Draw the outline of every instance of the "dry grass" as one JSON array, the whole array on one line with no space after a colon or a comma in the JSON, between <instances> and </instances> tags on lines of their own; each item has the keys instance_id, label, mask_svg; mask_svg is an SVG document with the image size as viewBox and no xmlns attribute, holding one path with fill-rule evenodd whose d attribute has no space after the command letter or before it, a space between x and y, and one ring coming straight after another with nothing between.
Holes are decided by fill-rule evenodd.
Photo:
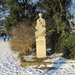
<instances>
[{"instance_id":1,"label":"dry grass","mask_svg":"<svg viewBox=\"0 0 75 75\"><path fill-rule=\"evenodd\" d=\"M45 65L45 67L49 64L54 64L54 62L45 62L33 61L23 61L25 62L21 61L21 65L22 67L31 66L35 66L35 64L38 68L40 65Z\"/></svg>"},{"instance_id":2,"label":"dry grass","mask_svg":"<svg viewBox=\"0 0 75 75\"><path fill-rule=\"evenodd\" d=\"M21 24L17 25L17 26L14 30L14 34L15 38L11 40L11 46L12 50L17 51L21 53L21 52L27 54L28 53L30 48L35 41L34 32L34 28L33 27L25 26L24 24Z\"/></svg>"},{"instance_id":3,"label":"dry grass","mask_svg":"<svg viewBox=\"0 0 75 75\"><path fill-rule=\"evenodd\" d=\"M40 58L34 57L33 60L40 62L44 61L44 60L48 58Z\"/></svg>"}]
</instances>

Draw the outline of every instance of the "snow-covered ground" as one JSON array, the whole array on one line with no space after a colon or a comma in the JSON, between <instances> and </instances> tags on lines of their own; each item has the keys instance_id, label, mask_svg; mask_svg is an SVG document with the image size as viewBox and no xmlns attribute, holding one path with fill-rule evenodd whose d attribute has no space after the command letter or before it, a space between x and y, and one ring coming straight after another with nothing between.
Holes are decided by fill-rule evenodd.
<instances>
[{"instance_id":1,"label":"snow-covered ground","mask_svg":"<svg viewBox=\"0 0 75 75\"><path fill-rule=\"evenodd\" d=\"M55 67L55 69L47 70L48 69L42 70L41 70L37 68L36 67L36 66L25 67L25 68L20 66L19 60L17 58L17 53L14 53L10 48L9 42L5 41L7 42L3 42L3 40L0 36L0 75L75 75L75 60L70 60L60 57L57 55L52 55L48 58L50 59L45 60L45 62L55 62L55 64L46 65L49 67ZM38 67L44 66L45 65L42 65ZM67 62L67 64L65 63L62 62Z\"/></svg>"}]
</instances>

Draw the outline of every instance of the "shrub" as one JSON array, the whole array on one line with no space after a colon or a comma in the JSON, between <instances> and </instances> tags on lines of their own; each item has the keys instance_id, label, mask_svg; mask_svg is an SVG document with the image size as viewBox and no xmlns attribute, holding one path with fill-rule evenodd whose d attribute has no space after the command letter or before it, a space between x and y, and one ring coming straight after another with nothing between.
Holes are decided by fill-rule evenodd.
<instances>
[{"instance_id":1,"label":"shrub","mask_svg":"<svg viewBox=\"0 0 75 75\"><path fill-rule=\"evenodd\" d=\"M61 44L61 48L63 51L63 55L67 58L75 58L75 34L73 33L72 33L64 39L62 40L60 46Z\"/></svg>"},{"instance_id":2,"label":"shrub","mask_svg":"<svg viewBox=\"0 0 75 75\"><path fill-rule=\"evenodd\" d=\"M14 36L15 38L11 40L11 46L12 50L17 51L21 53L23 53L28 54L29 52L29 50L32 45L35 41L34 33L34 29L32 25L31 27L29 26L25 26L25 25L21 23L18 25L17 26L14 30Z\"/></svg>"}]
</instances>

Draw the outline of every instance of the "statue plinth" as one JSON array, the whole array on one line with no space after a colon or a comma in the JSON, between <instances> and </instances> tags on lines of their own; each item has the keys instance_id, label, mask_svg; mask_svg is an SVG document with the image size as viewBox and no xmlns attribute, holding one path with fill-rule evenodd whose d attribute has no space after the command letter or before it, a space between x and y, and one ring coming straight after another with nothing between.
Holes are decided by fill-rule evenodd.
<instances>
[{"instance_id":1,"label":"statue plinth","mask_svg":"<svg viewBox=\"0 0 75 75\"><path fill-rule=\"evenodd\" d=\"M40 36L36 38L36 57L39 58L45 58L46 56L46 42L45 35L41 36Z\"/></svg>"}]
</instances>

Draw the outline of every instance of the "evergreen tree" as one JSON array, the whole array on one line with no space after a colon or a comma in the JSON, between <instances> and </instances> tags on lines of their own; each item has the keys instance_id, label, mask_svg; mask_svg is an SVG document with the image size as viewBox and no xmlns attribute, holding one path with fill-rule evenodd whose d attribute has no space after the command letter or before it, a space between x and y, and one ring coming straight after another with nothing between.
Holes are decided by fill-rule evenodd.
<instances>
[{"instance_id":1,"label":"evergreen tree","mask_svg":"<svg viewBox=\"0 0 75 75\"><path fill-rule=\"evenodd\" d=\"M6 15L4 15L8 12L6 10L8 9L6 5L6 0L0 0L0 32L1 34L5 32L5 30L3 26L5 25L3 23Z\"/></svg>"},{"instance_id":2,"label":"evergreen tree","mask_svg":"<svg viewBox=\"0 0 75 75\"><path fill-rule=\"evenodd\" d=\"M6 19L5 22L5 26L7 30L9 30L13 27L16 26L17 22L25 22L29 20L30 25L29 23L30 26L31 22L33 22L35 17L36 12L35 14L36 6L37 5L30 4L29 0L23 0L20 2L17 0L8 0L7 3L7 5L9 9L10 10L9 15Z\"/></svg>"},{"instance_id":3,"label":"evergreen tree","mask_svg":"<svg viewBox=\"0 0 75 75\"><path fill-rule=\"evenodd\" d=\"M4 13L7 8L6 5L6 0L0 0L0 17L1 19L3 16L3 14L1 14L3 11Z\"/></svg>"},{"instance_id":4,"label":"evergreen tree","mask_svg":"<svg viewBox=\"0 0 75 75\"><path fill-rule=\"evenodd\" d=\"M19 12L18 11L20 10L18 2L17 1L19 0L8 0L7 2L7 6L9 9L9 16L5 19L5 23L4 23L7 30L8 30L16 24L19 18L18 14L19 16Z\"/></svg>"},{"instance_id":5,"label":"evergreen tree","mask_svg":"<svg viewBox=\"0 0 75 75\"><path fill-rule=\"evenodd\" d=\"M47 25L47 35L48 43L47 41L48 45L46 46L50 47L49 46L54 50L60 50L56 48L59 48L60 43L63 37L64 39L69 33L69 24L67 16L68 12L69 12L68 9L72 1L73 0L41 0L40 2L41 6L45 12L44 13Z\"/></svg>"}]
</instances>

